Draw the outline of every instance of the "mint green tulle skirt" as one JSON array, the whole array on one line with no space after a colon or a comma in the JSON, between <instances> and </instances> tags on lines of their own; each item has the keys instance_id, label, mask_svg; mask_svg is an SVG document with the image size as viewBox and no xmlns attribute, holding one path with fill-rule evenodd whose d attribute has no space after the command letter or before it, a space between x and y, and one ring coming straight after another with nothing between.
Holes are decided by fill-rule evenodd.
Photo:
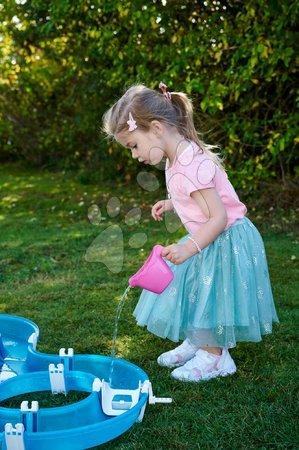
<instances>
[{"instance_id":1,"label":"mint green tulle skirt","mask_svg":"<svg viewBox=\"0 0 299 450\"><path fill-rule=\"evenodd\" d=\"M261 340L263 335L272 333L272 323L278 321L273 299L265 251L262 239L259 232L249 219L245 217L236 221L234 225L222 233L199 254L194 255L180 265L176 265L166 260L174 274L174 279L163 293L157 294L143 290L134 312L138 325L147 327L150 332L156 335L176 342L187 337L195 344L199 346L216 346L230 348L235 347L237 341L246 341L257 342ZM189 233L177 242L184 243L190 234Z\"/></svg>"}]
</instances>

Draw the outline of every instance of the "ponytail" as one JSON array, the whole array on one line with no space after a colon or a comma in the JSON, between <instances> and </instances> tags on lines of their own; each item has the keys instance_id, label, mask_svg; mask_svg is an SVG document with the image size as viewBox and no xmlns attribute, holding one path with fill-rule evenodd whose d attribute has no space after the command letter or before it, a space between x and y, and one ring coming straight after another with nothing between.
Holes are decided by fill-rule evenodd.
<instances>
[{"instance_id":1,"label":"ponytail","mask_svg":"<svg viewBox=\"0 0 299 450\"><path fill-rule=\"evenodd\" d=\"M210 145L205 143L200 139L199 134L196 130L194 125L193 114L193 106L191 101L185 93L179 92L171 92L171 102L177 113L179 125L178 128L181 134L182 134L187 138L195 142L199 146L201 150L209 155L210 159L212 159L219 167L223 169L222 159L219 152L215 153L215 149L219 150L220 147L217 145Z\"/></svg>"}]
</instances>

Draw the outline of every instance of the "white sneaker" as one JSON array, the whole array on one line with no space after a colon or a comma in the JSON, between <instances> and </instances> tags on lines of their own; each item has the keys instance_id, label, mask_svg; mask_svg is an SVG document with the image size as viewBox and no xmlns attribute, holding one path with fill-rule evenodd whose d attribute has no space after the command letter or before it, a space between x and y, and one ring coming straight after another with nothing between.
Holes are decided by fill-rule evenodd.
<instances>
[{"instance_id":1,"label":"white sneaker","mask_svg":"<svg viewBox=\"0 0 299 450\"><path fill-rule=\"evenodd\" d=\"M188 361L194 357L199 347L194 346L187 338L183 343L176 348L170 351L166 352L162 354L158 357L157 361L159 365L172 368L173 367L178 367L184 365Z\"/></svg>"},{"instance_id":2,"label":"white sneaker","mask_svg":"<svg viewBox=\"0 0 299 450\"><path fill-rule=\"evenodd\" d=\"M195 356L183 366L172 371L171 375L176 379L183 381L193 381L195 382L203 380L208 380L220 376L225 376L230 375L236 372L237 368L227 349L223 348L220 356L215 355L201 349L197 351Z\"/></svg>"}]
</instances>

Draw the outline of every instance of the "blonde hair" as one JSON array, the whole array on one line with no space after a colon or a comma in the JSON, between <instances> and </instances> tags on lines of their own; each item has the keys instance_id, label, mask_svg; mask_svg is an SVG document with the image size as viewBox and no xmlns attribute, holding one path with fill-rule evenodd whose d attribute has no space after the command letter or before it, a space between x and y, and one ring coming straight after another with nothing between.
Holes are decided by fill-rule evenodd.
<instances>
[{"instance_id":1,"label":"blonde hair","mask_svg":"<svg viewBox=\"0 0 299 450\"><path fill-rule=\"evenodd\" d=\"M103 116L103 130L109 137L113 137L119 133L128 129L129 112L131 112L133 117L136 122L139 130L148 131L153 120L157 120L163 122L168 125L176 127L179 132L187 139L194 141L202 151L206 153L219 167L223 169L221 156L212 150L216 149L220 150L218 145L210 145L203 142L195 128L193 120L193 108L191 100L183 92L171 92L171 98L170 100L161 93L148 88L142 84L134 84L125 93Z\"/></svg>"}]
</instances>

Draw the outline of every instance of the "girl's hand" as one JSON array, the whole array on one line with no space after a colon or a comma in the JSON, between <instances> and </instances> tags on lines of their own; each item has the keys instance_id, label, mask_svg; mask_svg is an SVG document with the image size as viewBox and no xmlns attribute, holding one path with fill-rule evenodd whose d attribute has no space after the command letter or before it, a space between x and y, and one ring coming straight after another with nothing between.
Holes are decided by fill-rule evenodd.
<instances>
[{"instance_id":1,"label":"girl's hand","mask_svg":"<svg viewBox=\"0 0 299 450\"><path fill-rule=\"evenodd\" d=\"M161 221L164 219L160 216L166 211L169 211L174 208L173 207L172 200L170 199L167 200L163 200L159 201L152 207L152 211L151 212L154 219L155 220Z\"/></svg>"},{"instance_id":2,"label":"girl's hand","mask_svg":"<svg viewBox=\"0 0 299 450\"><path fill-rule=\"evenodd\" d=\"M178 265L182 263L190 257L193 256L194 252L189 250L184 244L173 244L166 247L165 247L162 251L161 255L174 264Z\"/></svg>"}]
</instances>

